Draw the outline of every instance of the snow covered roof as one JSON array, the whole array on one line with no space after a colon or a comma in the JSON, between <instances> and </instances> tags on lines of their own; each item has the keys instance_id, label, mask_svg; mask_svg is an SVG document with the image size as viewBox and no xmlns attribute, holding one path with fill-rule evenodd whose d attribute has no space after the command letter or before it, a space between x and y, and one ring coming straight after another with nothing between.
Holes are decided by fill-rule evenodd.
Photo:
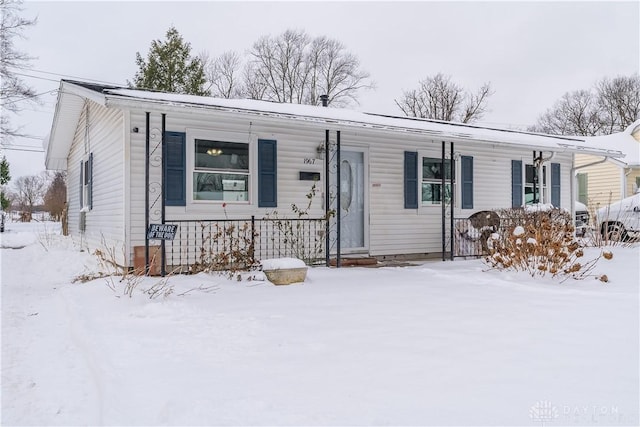
<instances>
[{"instance_id":1,"label":"snow covered roof","mask_svg":"<svg viewBox=\"0 0 640 427\"><path fill-rule=\"evenodd\" d=\"M62 80L52 131L52 142L56 139L55 130L65 93L84 96L108 107L133 107L144 108L145 104L161 105L167 108L198 108L266 117L272 117L325 124L329 127L357 127L423 135L434 139L458 142L469 141L525 147L533 149L558 152L565 151L617 158L625 156L622 151L600 144L600 140L588 140L583 137L557 136L489 127L477 125L361 112L355 110L244 99L227 99L190 95L176 94L97 85L78 81ZM72 113L70 117L79 117L79 110ZM66 102L73 103L69 98Z\"/></svg>"},{"instance_id":2,"label":"snow covered roof","mask_svg":"<svg viewBox=\"0 0 640 427\"><path fill-rule=\"evenodd\" d=\"M586 138L588 143L598 146L607 147L621 152L626 156L622 159L616 160L622 163L626 167L640 167L640 120L638 120L621 132L609 135Z\"/></svg>"}]
</instances>

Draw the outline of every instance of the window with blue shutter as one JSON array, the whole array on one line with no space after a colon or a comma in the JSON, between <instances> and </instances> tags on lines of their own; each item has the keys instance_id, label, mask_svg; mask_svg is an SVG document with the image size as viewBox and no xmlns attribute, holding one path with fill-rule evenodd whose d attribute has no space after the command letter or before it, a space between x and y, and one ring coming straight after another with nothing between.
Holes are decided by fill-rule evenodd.
<instances>
[{"instance_id":1,"label":"window with blue shutter","mask_svg":"<svg viewBox=\"0 0 640 427\"><path fill-rule=\"evenodd\" d=\"M274 140L268 140L258 139L258 207L277 207L277 142Z\"/></svg>"},{"instance_id":2,"label":"window with blue shutter","mask_svg":"<svg viewBox=\"0 0 640 427\"><path fill-rule=\"evenodd\" d=\"M461 197L462 209L473 209L474 200L473 197L473 157L469 156L461 156Z\"/></svg>"},{"instance_id":3,"label":"window with blue shutter","mask_svg":"<svg viewBox=\"0 0 640 427\"><path fill-rule=\"evenodd\" d=\"M404 209L418 209L418 153L416 152L404 151Z\"/></svg>"},{"instance_id":4,"label":"window with blue shutter","mask_svg":"<svg viewBox=\"0 0 640 427\"><path fill-rule=\"evenodd\" d=\"M165 168L164 172L165 176L165 204L168 206L186 206L186 134L182 132L165 132Z\"/></svg>"},{"instance_id":5,"label":"window with blue shutter","mask_svg":"<svg viewBox=\"0 0 640 427\"><path fill-rule=\"evenodd\" d=\"M512 207L523 207L523 193L522 170L522 161L516 160L512 160Z\"/></svg>"},{"instance_id":6,"label":"window with blue shutter","mask_svg":"<svg viewBox=\"0 0 640 427\"><path fill-rule=\"evenodd\" d=\"M551 204L558 209L561 205L561 169L559 163L551 163Z\"/></svg>"}]
</instances>

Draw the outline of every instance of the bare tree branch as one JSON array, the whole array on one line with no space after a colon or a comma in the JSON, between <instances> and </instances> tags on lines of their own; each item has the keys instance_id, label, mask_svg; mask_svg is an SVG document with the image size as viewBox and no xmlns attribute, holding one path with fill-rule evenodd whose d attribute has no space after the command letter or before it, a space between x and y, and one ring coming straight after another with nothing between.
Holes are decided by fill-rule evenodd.
<instances>
[{"instance_id":1,"label":"bare tree branch","mask_svg":"<svg viewBox=\"0 0 640 427\"><path fill-rule=\"evenodd\" d=\"M640 118L640 78L638 73L628 77L604 78L595 84L591 90L579 90L565 93L554 105L539 117L535 125L528 130L552 134L590 136L608 134L626 129L629 125Z\"/></svg>"},{"instance_id":2,"label":"bare tree branch","mask_svg":"<svg viewBox=\"0 0 640 427\"><path fill-rule=\"evenodd\" d=\"M0 123L0 142L4 143L9 142L11 138L19 135L19 129L13 128L5 112L17 113L22 110L20 102L24 101L38 103L34 89L25 84L15 70L29 69L30 61L34 58L18 50L14 43L15 38L24 38L23 33L24 29L35 24L37 19L28 20L19 16L22 11L22 0L0 0L0 110L2 111Z\"/></svg>"},{"instance_id":3,"label":"bare tree branch","mask_svg":"<svg viewBox=\"0 0 640 427\"><path fill-rule=\"evenodd\" d=\"M462 87L451 81L451 77L438 73L419 82L419 88L403 92L403 96L395 102L403 113L409 116L448 121L458 121L466 123L480 119L486 110L487 98L493 94L490 83L485 83L476 94L465 91Z\"/></svg>"},{"instance_id":4,"label":"bare tree branch","mask_svg":"<svg viewBox=\"0 0 640 427\"><path fill-rule=\"evenodd\" d=\"M362 89L372 88L374 84L369 81L370 74L359 69L360 63L356 56L345 51L345 47L340 42L323 37L310 38L304 31L289 30L275 37L263 37L255 43L250 51L251 58L245 69L245 94L252 98L276 101L316 105L320 104L320 95L328 95L330 105L346 105L357 100L357 93Z\"/></svg>"}]
</instances>

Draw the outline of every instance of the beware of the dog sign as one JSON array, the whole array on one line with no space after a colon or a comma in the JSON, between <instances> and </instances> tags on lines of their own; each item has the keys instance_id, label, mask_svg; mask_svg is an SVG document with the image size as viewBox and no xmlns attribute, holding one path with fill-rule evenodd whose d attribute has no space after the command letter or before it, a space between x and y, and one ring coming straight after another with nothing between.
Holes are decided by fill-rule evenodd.
<instances>
[{"instance_id":1,"label":"beware of the dog sign","mask_svg":"<svg viewBox=\"0 0 640 427\"><path fill-rule=\"evenodd\" d=\"M164 240L173 240L175 236L177 229L178 225L162 224L150 224L147 233L147 238L151 240L153 239Z\"/></svg>"}]
</instances>

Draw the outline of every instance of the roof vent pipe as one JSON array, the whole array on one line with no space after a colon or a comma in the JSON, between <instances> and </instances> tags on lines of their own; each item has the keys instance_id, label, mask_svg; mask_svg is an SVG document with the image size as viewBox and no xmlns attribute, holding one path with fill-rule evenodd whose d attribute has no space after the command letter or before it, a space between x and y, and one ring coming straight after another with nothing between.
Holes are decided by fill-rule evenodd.
<instances>
[{"instance_id":1,"label":"roof vent pipe","mask_svg":"<svg viewBox=\"0 0 640 427\"><path fill-rule=\"evenodd\" d=\"M323 107L328 107L328 95L324 94L325 95L320 95L320 97L322 104Z\"/></svg>"}]
</instances>

